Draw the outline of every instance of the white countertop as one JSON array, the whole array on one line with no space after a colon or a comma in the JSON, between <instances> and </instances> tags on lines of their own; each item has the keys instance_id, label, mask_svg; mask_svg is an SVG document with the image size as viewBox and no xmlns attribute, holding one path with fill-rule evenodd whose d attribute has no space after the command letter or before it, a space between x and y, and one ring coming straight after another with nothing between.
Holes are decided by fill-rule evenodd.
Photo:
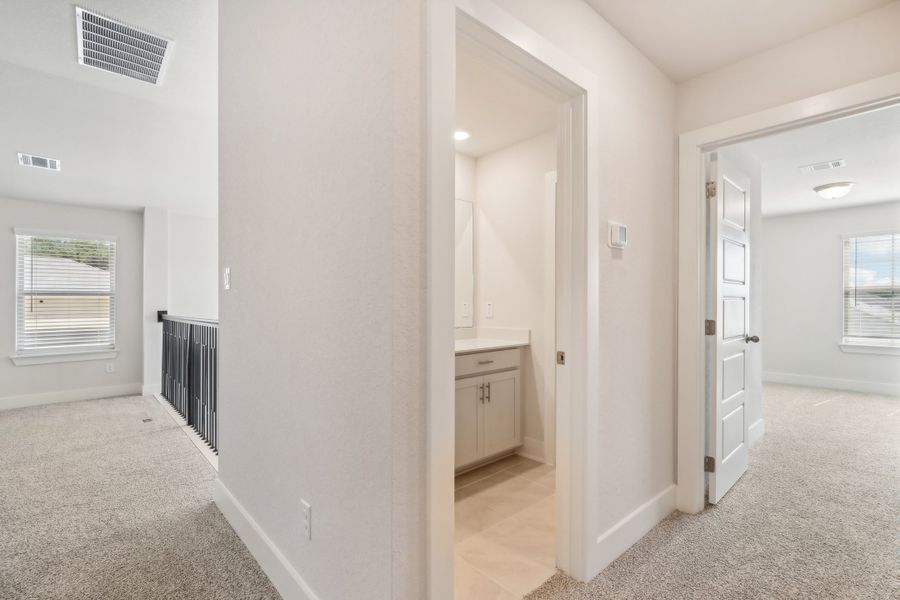
<instances>
[{"instance_id":1,"label":"white countertop","mask_svg":"<svg viewBox=\"0 0 900 600\"><path fill-rule=\"evenodd\" d=\"M459 339L455 340L455 350L456 354L460 354L487 351L516 348L527 346L530 344L526 341L505 339L479 338L470 338L468 339Z\"/></svg>"}]
</instances>

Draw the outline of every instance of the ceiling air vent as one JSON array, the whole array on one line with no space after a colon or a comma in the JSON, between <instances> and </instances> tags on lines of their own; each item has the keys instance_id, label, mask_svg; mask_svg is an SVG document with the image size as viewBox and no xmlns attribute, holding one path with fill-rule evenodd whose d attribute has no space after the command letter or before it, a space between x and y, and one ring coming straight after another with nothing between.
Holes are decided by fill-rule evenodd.
<instances>
[{"instance_id":1,"label":"ceiling air vent","mask_svg":"<svg viewBox=\"0 0 900 600\"><path fill-rule=\"evenodd\" d=\"M174 45L172 41L78 7L76 7L76 20L79 64L115 73L157 85L161 82L168 56Z\"/></svg>"},{"instance_id":2,"label":"ceiling air vent","mask_svg":"<svg viewBox=\"0 0 900 600\"><path fill-rule=\"evenodd\" d=\"M43 157L22 153L18 153L18 160L20 165L56 171L60 171L61 167L61 162L57 159Z\"/></svg>"},{"instance_id":3,"label":"ceiling air vent","mask_svg":"<svg viewBox=\"0 0 900 600\"><path fill-rule=\"evenodd\" d=\"M811 164L799 167L799 171L804 174L810 174L823 171L840 168L846 166L846 161L842 159L835 160Z\"/></svg>"}]
</instances>

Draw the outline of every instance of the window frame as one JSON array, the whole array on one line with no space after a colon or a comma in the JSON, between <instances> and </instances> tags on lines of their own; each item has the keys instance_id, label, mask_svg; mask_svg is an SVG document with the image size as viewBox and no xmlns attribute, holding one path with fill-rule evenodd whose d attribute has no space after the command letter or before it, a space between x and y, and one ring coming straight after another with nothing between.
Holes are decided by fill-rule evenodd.
<instances>
[{"instance_id":1,"label":"window frame","mask_svg":"<svg viewBox=\"0 0 900 600\"><path fill-rule=\"evenodd\" d=\"M13 293L14 307L13 311L14 353L9 356L14 365L18 366L53 363L115 359L118 354L118 313L116 304L118 299L118 269L114 267L110 280L111 284L110 303L110 325L112 329L111 345L96 345L77 348L44 348L20 350L19 331L18 325L20 316L18 269L21 258L19 252L19 236L40 237L58 239L110 242L114 244L114 264L118 262L118 236L106 234L23 228L13 228L14 259L13 278Z\"/></svg>"},{"instance_id":2,"label":"window frame","mask_svg":"<svg viewBox=\"0 0 900 600\"><path fill-rule=\"evenodd\" d=\"M839 347L844 353L887 355L900 355L900 338L895 339L887 338L871 338L849 337L845 335L846 329L847 309L845 297L846 293L847 269L845 262L845 250L844 245L850 240L869 237L892 236L900 237L900 230L877 230L844 234L841 236L840 263L841 274L840 281L841 314ZM894 264L894 270L900 265ZM896 288L896 284L892 282L892 286Z\"/></svg>"}]
</instances>

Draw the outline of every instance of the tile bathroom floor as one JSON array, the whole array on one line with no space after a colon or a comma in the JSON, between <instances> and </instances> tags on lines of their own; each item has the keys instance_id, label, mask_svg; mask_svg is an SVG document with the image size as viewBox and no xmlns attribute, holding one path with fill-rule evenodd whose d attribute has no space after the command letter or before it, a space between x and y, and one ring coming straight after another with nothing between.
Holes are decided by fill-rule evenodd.
<instances>
[{"instance_id":1,"label":"tile bathroom floor","mask_svg":"<svg viewBox=\"0 0 900 600\"><path fill-rule=\"evenodd\" d=\"M533 590L555 573L555 523L554 508L555 474L554 467L514 455L456 477L455 499L455 599L460 600L517 600Z\"/></svg>"}]
</instances>

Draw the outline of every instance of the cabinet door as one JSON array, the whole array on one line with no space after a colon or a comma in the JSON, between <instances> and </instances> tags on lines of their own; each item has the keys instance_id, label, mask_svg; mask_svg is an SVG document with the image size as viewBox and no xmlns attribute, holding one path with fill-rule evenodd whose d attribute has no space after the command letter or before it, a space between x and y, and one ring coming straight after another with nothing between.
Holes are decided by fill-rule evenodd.
<instances>
[{"instance_id":1,"label":"cabinet door","mask_svg":"<svg viewBox=\"0 0 900 600\"><path fill-rule=\"evenodd\" d=\"M483 381L482 376L456 380L455 407L455 467L459 468L477 461L481 456L481 450L478 433L479 429L480 408L482 400L481 386Z\"/></svg>"},{"instance_id":2,"label":"cabinet door","mask_svg":"<svg viewBox=\"0 0 900 600\"><path fill-rule=\"evenodd\" d=\"M489 456L521 445L521 404L519 378L519 370L513 370L484 376L484 401L482 405L483 456Z\"/></svg>"}]
</instances>

